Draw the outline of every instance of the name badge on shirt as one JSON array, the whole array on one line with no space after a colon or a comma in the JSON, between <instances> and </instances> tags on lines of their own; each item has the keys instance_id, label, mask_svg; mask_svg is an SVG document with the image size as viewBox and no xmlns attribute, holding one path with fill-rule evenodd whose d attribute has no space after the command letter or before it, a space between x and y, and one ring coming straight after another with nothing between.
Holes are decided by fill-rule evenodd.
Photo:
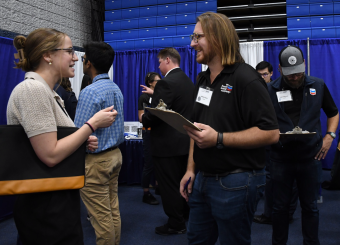
<instances>
[{"instance_id":1,"label":"name badge on shirt","mask_svg":"<svg viewBox=\"0 0 340 245\"><path fill-rule=\"evenodd\" d=\"M200 87L197 95L196 102L200 103L204 105L209 106L210 104L211 99L213 92L214 91L210 88L206 87L207 88L201 87Z\"/></svg>"},{"instance_id":2,"label":"name badge on shirt","mask_svg":"<svg viewBox=\"0 0 340 245\"><path fill-rule=\"evenodd\" d=\"M286 90L284 91L276 92L279 104L281 102L293 101L291 92L290 90Z\"/></svg>"}]
</instances>

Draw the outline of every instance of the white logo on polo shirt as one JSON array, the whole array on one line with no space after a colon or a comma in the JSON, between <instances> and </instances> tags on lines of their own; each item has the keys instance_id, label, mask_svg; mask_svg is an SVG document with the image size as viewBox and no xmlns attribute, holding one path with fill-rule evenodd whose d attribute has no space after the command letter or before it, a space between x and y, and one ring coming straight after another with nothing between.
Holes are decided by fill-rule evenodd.
<instances>
[{"instance_id":1,"label":"white logo on polo shirt","mask_svg":"<svg viewBox=\"0 0 340 245\"><path fill-rule=\"evenodd\" d=\"M224 85L221 85L221 92L230 93L231 93L231 92L233 88L234 87L228 84Z\"/></svg>"}]
</instances>

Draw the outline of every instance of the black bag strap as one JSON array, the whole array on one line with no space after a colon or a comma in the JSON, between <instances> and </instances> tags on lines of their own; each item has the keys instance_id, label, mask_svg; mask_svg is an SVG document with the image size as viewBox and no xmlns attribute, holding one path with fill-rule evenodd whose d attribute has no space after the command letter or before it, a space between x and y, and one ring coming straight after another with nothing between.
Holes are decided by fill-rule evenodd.
<instances>
[{"instance_id":1,"label":"black bag strap","mask_svg":"<svg viewBox=\"0 0 340 245\"><path fill-rule=\"evenodd\" d=\"M63 111L68 118L68 115L64 109L58 101L57 98L55 98L57 103L58 103L59 106Z\"/></svg>"},{"instance_id":2,"label":"black bag strap","mask_svg":"<svg viewBox=\"0 0 340 245\"><path fill-rule=\"evenodd\" d=\"M61 106L56 97L55 98L55 99L59 106L65 114L68 118L68 115L62 106ZM34 78L30 77L25 77L25 80L28 79L36 80Z\"/></svg>"}]
</instances>

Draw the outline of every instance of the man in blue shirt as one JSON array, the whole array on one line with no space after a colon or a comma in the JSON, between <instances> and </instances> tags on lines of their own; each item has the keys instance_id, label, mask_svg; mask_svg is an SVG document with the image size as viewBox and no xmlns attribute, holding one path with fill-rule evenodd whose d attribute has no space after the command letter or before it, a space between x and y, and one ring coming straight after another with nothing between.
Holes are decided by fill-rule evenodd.
<instances>
[{"instance_id":1,"label":"man in blue shirt","mask_svg":"<svg viewBox=\"0 0 340 245\"><path fill-rule=\"evenodd\" d=\"M84 188L80 190L81 197L88 211L91 223L94 228L96 235L96 244L99 245L118 245L120 241L121 225L118 197L118 178L122 163L122 156L120 151L118 145L124 141L124 126L123 103L123 96L119 88L109 77L108 72L114 60L114 51L111 46L103 42L91 42L84 46L85 54L82 58L84 74L90 76L92 80L92 84L83 89L80 94L77 107L75 119L75 125L79 127L86 123L92 129L93 133L98 139L98 148L93 152L87 151L85 171L86 173L86 182ZM86 121L102 109L113 105L118 114L114 122L110 127L95 129Z\"/></svg>"}]
</instances>

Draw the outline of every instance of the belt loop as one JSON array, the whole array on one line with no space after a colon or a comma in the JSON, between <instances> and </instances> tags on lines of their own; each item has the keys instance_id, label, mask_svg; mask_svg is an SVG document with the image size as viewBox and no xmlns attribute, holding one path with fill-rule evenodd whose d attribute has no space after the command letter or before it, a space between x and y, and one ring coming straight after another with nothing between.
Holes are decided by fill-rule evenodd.
<instances>
[{"instance_id":1,"label":"belt loop","mask_svg":"<svg viewBox=\"0 0 340 245\"><path fill-rule=\"evenodd\" d=\"M218 179L218 175L216 173L216 182Z\"/></svg>"}]
</instances>

